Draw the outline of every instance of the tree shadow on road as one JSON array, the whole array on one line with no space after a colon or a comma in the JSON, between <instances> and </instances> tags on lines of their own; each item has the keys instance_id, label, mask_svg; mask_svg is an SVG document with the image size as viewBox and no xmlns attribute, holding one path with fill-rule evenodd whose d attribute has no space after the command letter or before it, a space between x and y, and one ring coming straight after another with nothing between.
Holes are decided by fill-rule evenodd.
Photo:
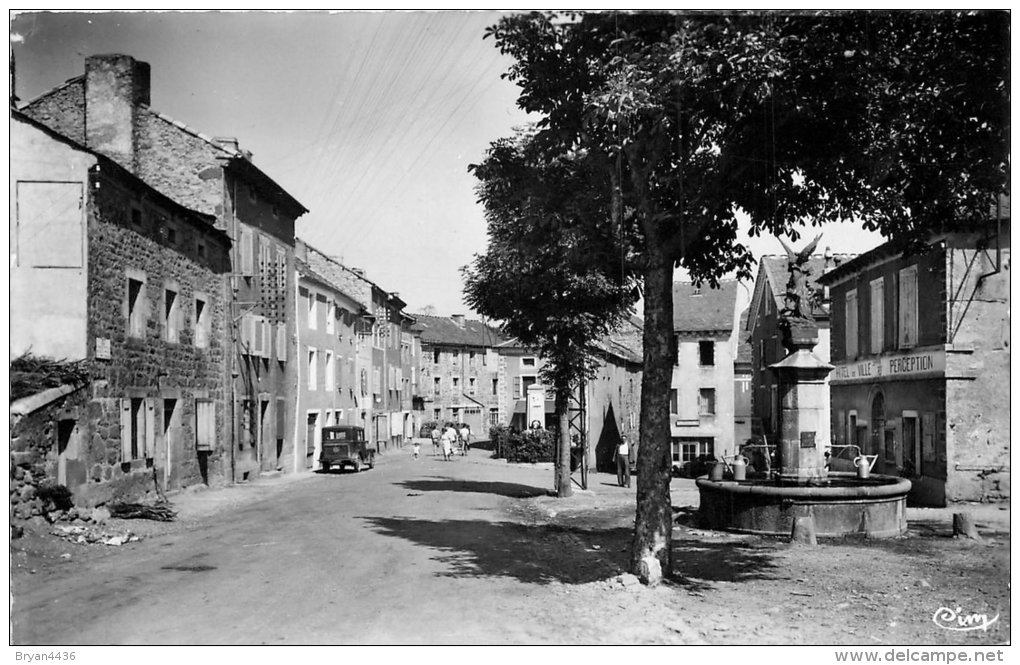
<instances>
[{"instance_id":1,"label":"tree shadow on road","mask_svg":"<svg viewBox=\"0 0 1020 665\"><path fill-rule=\"evenodd\" d=\"M495 481L482 481L460 480L446 477L434 476L432 480L410 480L401 482L396 484L413 491L426 492L440 491L495 494L513 498L530 498L550 495L549 490L532 486L515 483Z\"/></svg>"},{"instance_id":2,"label":"tree shadow on road","mask_svg":"<svg viewBox=\"0 0 1020 665\"><path fill-rule=\"evenodd\" d=\"M702 539L680 539L673 542L673 582L685 590L702 592L713 589L717 583L739 583L761 580L775 579L782 569L782 559L786 556L780 545L756 542L735 542L729 539L709 543Z\"/></svg>"},{"instance_id":3,"label":"tree shadow on road","mask_svg":"<svg viewBox=\"0 0 1020 665\"><path fill-rule=\"evenodd\" d=\"M626 553L608 551L613 548L609 543L627 542L631 531L624 529L577 533L556 526L544 525L524 525L512 522L492 522L481 520L428 520L409 518L361 517L380 534L400 538L435 550L434 560L446 565L449 569L435 574L441 577L506 577L532 584L582 584L609 579L624 572Z\"/></svg>"}]
</instances>

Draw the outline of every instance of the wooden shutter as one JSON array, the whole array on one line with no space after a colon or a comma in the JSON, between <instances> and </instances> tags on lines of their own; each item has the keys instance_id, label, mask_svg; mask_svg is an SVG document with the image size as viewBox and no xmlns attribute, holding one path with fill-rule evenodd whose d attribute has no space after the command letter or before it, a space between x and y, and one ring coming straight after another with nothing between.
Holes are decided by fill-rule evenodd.
<instances>
[{"instance_id":1,"label":"wooden shutter","mask_svg":"<svg viewBox=\"0 0 1020 665\"><path fill-rule=\"evenodd\" d=\"M871 329L870 339L871 343L870 350L873 354L881 353L884 346L884 282L883 278L879 278L871 282L870 299L870 307L871 319L870 323Z\"/></svg>"},{"instance_id":2,"label":"wooden shutter","mask_svg":"<svg viewBox=\"0 0 1020 665\"><path fill-rule=\"evenodd\" d=\"M855 358L858 354L858 316L857 293L856 288L847 292L845 304L845 334L846 356L849 359Z\"/></svg>"},{"instance_id":3,"label":"wooden shutter","mask_svg":"<svg viewBox=\"0 0 1020 665\"><path fill-rule=\"evenodd\" d=\"M913 348L917 343L918 332L917 327L917 265L912 265L900 271L899 288L899 348Z\"/></svg>"},{"instance_id":4,"label":"wooden shutter","mask_svg":"<svg viewBox=\"0 0 1020 665\"><path fill-rule=\"evenodd\" d=\"M126 462L131 460L131 437L132 433L131 410L131 398L121 399L121 416L120 420L121 444L121 462Z\"/></svg>"},{"instance_id":5,"label":"wooden shutter","mask_svg":"<svg viewBox=\"0 0 1020 665\"><path fill-rule=\"evenodd\" d=\"M253 265L254 261L253 252L253 234L249 229L243 228L240 231L239 245L240 265L240 273L244 276L251 276L254 270Z\"/></svg>"},{"instance_id":6,"label":"wooden shutter","mask_svg":"<svg viewBox=\"0 0 1020 665\"><path fill-rule=\"evenodd\" d=\"M287 352L288 342L285 323L280 323L276 325L277 336L276 339L276 357L281 362L285 362L287 359Z\"/></svg>"},{"instance_id":7,"label":"wooden shutter","mask_svg":"<svg viewBox=\"0 0 1020 665\"><path fill-rule=\"evenodd\" d=\"M144 402L145 434L144 447L144 451L138 451L147 459L155 457L155 398L146 398Z\"/></svg>"},{"instance_id":8,"label":"wooden shutter","mask_svg":"<svg viewBox=\"0 0 1020 665\"><path fill-rule=\"evenodd\" d=\"M523 396L521 394L522 388L522 380L520 376L515 376L514 378L513 391L514 399L519 399Z\"/></svg>"},{"instance_id":9,"label":"wooden shutter","mask_svg":"<svg viewBox=\"0 0 1020 665\"><path fill-rule=\"evenodd\" d=\"M270 359L271 337L271 326L268 320L262 317L260 323L262 330L262 337L260 349L260 356L266 359Z\"/></svg>"},{"instance_id":10,"label":"wooden shutter","mask_svg":"<svg viewBox=\"0 0 1020 665\"><path fill-rule=\"evenodd\" d=\"M196 408L196 447L197 451L212 452L215 439L215 403L207 400L196 400L195 404Z\"/></svg>"}]
</instances>

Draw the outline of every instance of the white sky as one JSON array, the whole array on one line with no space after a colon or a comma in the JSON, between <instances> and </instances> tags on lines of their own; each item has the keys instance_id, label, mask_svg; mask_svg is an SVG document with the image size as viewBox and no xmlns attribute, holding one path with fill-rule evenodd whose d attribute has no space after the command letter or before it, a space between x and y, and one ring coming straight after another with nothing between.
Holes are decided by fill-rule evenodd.
<instances>
[{"instance_id":1,"label":"white sky","mask_svg":"<svg viewBox=\"0 0 1020 665\"><path fill-rule=\"evenodd\" d=\"M16 91L23 103L83 72L85 56L101 53L125 53L152 65L151 107L211 136L235 136L254 156L254 162L311 211L297 221L297 236L351 266L366 269L369 278L386 290L399 292L412 313L432 304L439 314L465 313L459 269L485 248L485 222L467 166L480 161L490 142L507 135L527 118L516 106L517 87L499 77L511 64L482 33L500 18L496 11L386 11L370 13L197 13L35 13L15 15L10 23L17 70ZM826 231L818 249L857 254L880 244L881 238L847 223ZM774 237L749 241L755 255L784 252ZM796 246L804 245L817 231L808 229Z\"/></svg>"}]
</instances>

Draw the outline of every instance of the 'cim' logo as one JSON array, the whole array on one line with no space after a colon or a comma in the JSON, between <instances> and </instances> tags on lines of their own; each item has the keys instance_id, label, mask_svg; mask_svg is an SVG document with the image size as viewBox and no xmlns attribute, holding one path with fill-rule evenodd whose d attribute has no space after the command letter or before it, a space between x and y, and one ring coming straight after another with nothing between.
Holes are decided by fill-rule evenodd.
<instances>
[{"instance_id":1,"label":"'cim' logo","mask_svg":"<svg viewBox=\"0 0 1020 665\"><path fill-rule=\"evenodd\" d=\"M988 615L977 613L963 615L961 607L952 608L940 607L935 612L931 620L942 629L957 631L970 631L980 629L987 632L988 628L999 619L999 614L989 620Z\"/></svg>"}]
</instances>

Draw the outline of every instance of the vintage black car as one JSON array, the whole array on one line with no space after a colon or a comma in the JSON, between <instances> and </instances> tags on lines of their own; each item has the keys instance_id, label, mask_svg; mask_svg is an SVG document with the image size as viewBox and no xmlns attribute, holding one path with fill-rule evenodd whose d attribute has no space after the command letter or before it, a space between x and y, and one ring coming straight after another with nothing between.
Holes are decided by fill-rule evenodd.
<instances>
[{"instance_id":1,"label":"vintage black car","mask_svg":"<svg viewBox=\"0 0 1020 665\"><path fill-rule=\"evenodd\" d=\"M363 428L354 426L330 426L322 429L322 449L319 460L322 471L328 471L334 468L341 469L346 466L352 467L355 472L359 472L365 467L374 468L375 458L375 450L369 447L366 441Z\"/></svg>"}]
</instances>

